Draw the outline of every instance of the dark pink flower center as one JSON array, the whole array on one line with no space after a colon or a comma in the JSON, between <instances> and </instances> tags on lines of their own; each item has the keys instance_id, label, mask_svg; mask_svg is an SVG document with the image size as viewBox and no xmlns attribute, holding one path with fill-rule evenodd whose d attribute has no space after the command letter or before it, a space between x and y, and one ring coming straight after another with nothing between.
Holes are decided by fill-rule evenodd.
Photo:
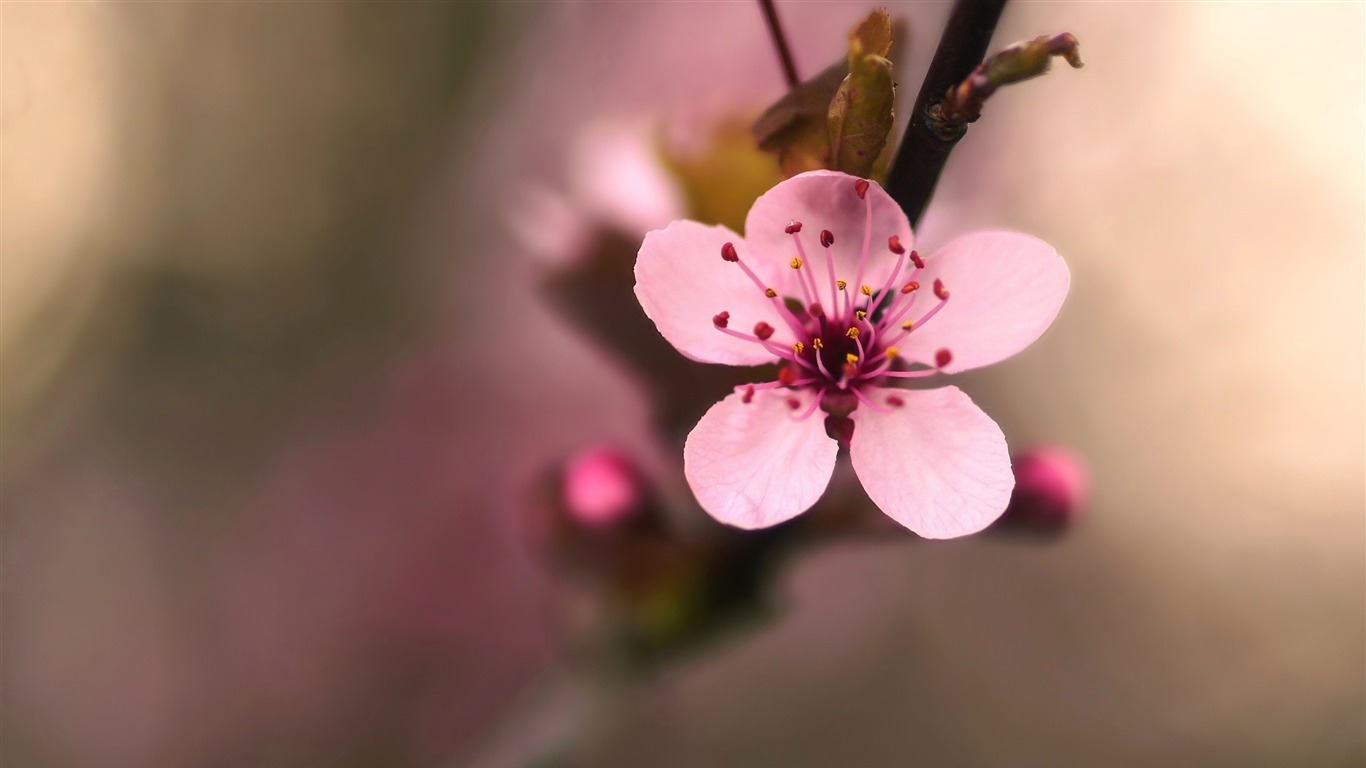
<instances>
[{"instance_id":1,"label":"dark pink flower center","mask_svg":"<svg viewBox=\"0 0 1366 768\"><path fill-rule=\"evenodd\" d=\"M856 275L838 275L834 260L828 253L838 233L819 228L814 260L802 239L803 223L793 219L783 230L793 239L788 266L797 274L795 295L782 295L766 284L749 267L733 243L723 244L721 258L740 267L768 299L796 341L790 348L771 341L775 328L761 321L751 335L728 327L729 312L720 311L714 324L718 331L763 345L781 362L778 381L746 386L746 402L750 402L754 389L783 388L806 391L815 394L799 418L806 418L818 408L835 418L844 418L861 404L878 411L905 404L901 398L888 394L881 403L872 401L870 389L893 378L917 378L936 374L953 359L949 349L937 350L934 361L906 361L896 346L931 320L949 302L949 289L937 278L926 291L916 279L925 268L925 262L914 250L908 252L895 233L880 241L875 232L866 232ZM869 250L881 241L896 258L893 268L880 276L868 272ZM867 196L868 182L860 180L849 189L868 205L867 227L872 227L871 198ZM903 273L908 259L913 267L908 277ZM768 258L777 258L780 254L764 254Z\"/></svg>"}]
</instances>

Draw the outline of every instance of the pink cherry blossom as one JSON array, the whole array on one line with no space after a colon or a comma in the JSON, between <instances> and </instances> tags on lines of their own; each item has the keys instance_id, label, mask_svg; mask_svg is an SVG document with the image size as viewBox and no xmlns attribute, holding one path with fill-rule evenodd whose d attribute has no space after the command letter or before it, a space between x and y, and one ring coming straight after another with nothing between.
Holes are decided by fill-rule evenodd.
<instances>
[{"instance_id":1,"label":"pink cherry blossom","mask_svg":"<svg viewBox=\"0 0 1366 768\"><path fill-rule=\"evenodd\" d=\"M1049 245L1024 234L996 231L967 234L923 259L915 250L912 229L902 210L877 183L836 172L814 171L783 181L757 200L747 216L744 238L725 228L681 220L646 235L635 266L637 298L662 335L689 359L737 366L779 363L777 380L743 386L709 409L689 435L684 450L685 475L701 506L720 522L747 529L773 526L814 506L830 481L840 445L848 446L853 468L872 501L897 522L926 538L951 538L982 530L1005 510L1015 480L1001 429L958 388L904 389L892 385L909 380L927 380L1000 361L1026 348L1048 328L1066 296L1071 277L1063 261Z\"/></svg>"}]
</instances>

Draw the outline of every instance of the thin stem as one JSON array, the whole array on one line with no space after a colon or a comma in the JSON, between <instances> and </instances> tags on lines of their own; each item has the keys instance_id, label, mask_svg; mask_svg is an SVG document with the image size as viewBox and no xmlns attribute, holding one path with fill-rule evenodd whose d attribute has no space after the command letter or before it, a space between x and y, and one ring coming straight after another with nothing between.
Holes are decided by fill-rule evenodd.
<instances>
[{"instance_id":1,"label":"thin stem","mask_svg":"<svg viewBox=\"0 0 1366 768\"><path fill-rule=\"evenodd\" d=\"M944 99L949 89L964 80L985 57L988 45L1007 0L956 0L910 116L910 121L887 178L886 190L901 206L914 226L919 223L951 151L964 132L965 128L946 138L935 131L929 116L930 109Z\"/></svg>"},{"instance_id":2,"label":"thin stem","mask_svg":"<svg viewBox=\"0 0 1366 768\"><path fill-rule=\"evenodd\" d=\"M777 16L774 0L759 0L768 27L780 60L789 89L795 89L800 83L792 56L786 39Z\"/></svg>"}]
</instances>

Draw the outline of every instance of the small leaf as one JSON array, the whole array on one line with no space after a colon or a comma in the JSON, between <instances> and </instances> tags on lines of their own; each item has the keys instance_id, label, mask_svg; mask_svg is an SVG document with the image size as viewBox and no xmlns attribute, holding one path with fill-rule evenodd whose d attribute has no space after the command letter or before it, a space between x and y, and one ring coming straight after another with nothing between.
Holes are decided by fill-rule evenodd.
<instances>
[{"instance_id":1,"label":"small leaf","mask_svg":"<svg viewBox=\"0 0 1366 768\"><path fill-rule=\"evenodd\" d=\"M829 105L827 123L830 151L830 167L856 176L867 176L885 145L893 125L895 88L892 78L892 62L887 58L892 44L890 16L882 9L872 13L850 33L848 74L840 85Z\"/></svg>"},{"instance_id":2,"label":"small leaf","mask_svg":"<svg viewBox=\"0 0 1366 768\"><path fill-rule=\"evenodd\" d=\"M841 60L791 91L765 111L754 124L753 132L762 150L777 153L780 166L785 176L790 177L805 171L829 167L830 151L827 117L830 102L847 73L847 61Z\"/></svg>"}]
</instances>

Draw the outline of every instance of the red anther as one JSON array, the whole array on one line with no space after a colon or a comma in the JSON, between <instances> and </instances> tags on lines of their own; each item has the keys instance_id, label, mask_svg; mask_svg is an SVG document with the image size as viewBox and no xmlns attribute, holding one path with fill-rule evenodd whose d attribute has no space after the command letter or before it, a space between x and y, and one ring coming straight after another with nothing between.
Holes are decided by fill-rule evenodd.
<instances>
[{"instance_id":1,"label":"red anther","mask_svg":"<svg viewBox=\"0 0 1366 768\"><path fill-rule=\"evenodd\" d=\"M855 376L859 373L859 367L857 363L846 363L843 367L843 372L845 376L851 378Z\"/></svg>"},{"instance_id":2,"label":"red anther","mask_svg":"<svg viewBox=\"0 0 1366 768\"><path fill-rule=\"evenodd\" d=\"M937 298L942 301L948 299L950 295L949 291L945 287L941 279L936 279L934 282L934 292Z\"/></svg>"},{"instance_id":3,"label":"red anther","mask_svg":"<svg viewBox=\"0 0 1366 768\"><path fill-rule=\"evenodd\" d=\"M900 243L899 236L895 235L889 236L888 245L890 251L898 255L905 254L905 248Z\"/></svg>"},{"instance_id":4,"label":"red anther","mask_svg":"<svg viewBox=\"0 0 1366 768\"><path fill-rule=\"evenodd\" d=\"M742 403L747 404L751 403L755 393L755 389L753 385L749 385L744 390L742 396Z\"/></svg>"},{"instance_id":5,"label":"red anther","mask_svg":"<svg viewBox=\"0 0 1366 768\"><path fill-rule=\"evenodd\" d=\"M797 373L793 368L785 365L778 370L778 381L784 386L792 386L795 382L797 378Z\"/></svg>"},{"instance_id":6,"label":"red anther","mask_svg":"<svg viewBox=\"0 0 1366 768\"><path fill-rule=\"evenodd\" d=\"M738 262L739 258L737 251L733 243L727 242L722 246L721 253L723 260L730 262Z\"/></svg>"},{"instance_id":7,"label":"red anther","mask_svg":"<svg viewBox=\"0 0 1366 768\"><path fill-rule=\"evenodd\" d=\"M919 289L920 286L918 282L914 281L910 281L901 288L901 293L907 294Z\"/></svg>"},{"instance_id":8,"label":"red anther","mask_svg":"<svg viewBox=\"0 0 1366 768\"><path fill-rule=\"evenodd\" d=\"M917 269L922 269L925 267L925 263L916 250L912 250L909 256L911 261Z\"/></svg>"},{"instance_id":9,"label":"red anther","mask_svg":"<svg viewBox=\"0 0 1366 768\"><path fill-rule=\"evenodd\" d=\"M808 307L808 311L811 316L816 317L823 316L823 307L818 303L813 303Z\"/></svg>"},{"instance_id":10,"label":"red anther","mask_svg":"<svg viewBox=\"0 0 1366 768\"><path fill-rule=\"evenodd\" d=\"M722 311L714 316L713 319L714 326L718 328L727 328L730 316L728 311Z\"/></svg>"},{"instance_id":11,"label":"red anther","mask_svg":"<svg viewBox=\"0 0 1366 768\"><path fill-rule=\"evenodd\" d=\"M765 322L761 321L754 326L754 334L761 340L768 340L774 333L774 328Z\"/></svg>"},{"instance_id":12,"label":"red anther","mask_svg":"<svg viewBox=\"0 0 1366 768\"><path fill-rule=\"evenodd\" d=\"M801 403L799 399L795 397L789 397L786 402L790 409L795 411L801 407Z\"/></svg>"},{"instance_id":13,"label":"red anther","mask_svg":"<svg viewBox=\"0 0 1366 768\"><path fill-rule=\"evenodd\" d=\"M828 230L822 230L820 234L820 242L822 246L828 248L832 246L834 242L834 235Z\"/></svg>"},{"instance_id":14,"label":"red anther","mask_svg":"<svg viewBox=\"0 0 1366 768\"><path fill-rule=\"evenodd\" d=\"M951 351L946 348L940 348L935 353L935 365L939 368L944 368L952 361L953 357Z\"/></svg>"},{"instance_id":15,"label":"red anther","mask_svg":"<svg viewBox=\"0 0 1366 768\"><path fill-rule=\"evenodd\" d=\"M869 186L869 181L865 179L858 179L855 184L855 191L860 199L864 199Z\"/></svg>"},{"instance_id":16,"label":"red anther","mask_svg":"<svg viewBox=\"0 0 1366 768\"><path fill-rule=\"evenodd\" d=\"M802 229L802 223L794 220L785 228L785 233L789 235L799 233Z\"/></svg>"},{"instance_id":17,"label":"red anther","mask_svg":"<svg viewBox=\"0 0 1366 768\"><path fill-rule=\"evenodd\" d=\"M905 400L898 396L893 395L886 397L886 403L891 406L896 407L900 407L905 405Z\"/></svg>"}]
</instances>

